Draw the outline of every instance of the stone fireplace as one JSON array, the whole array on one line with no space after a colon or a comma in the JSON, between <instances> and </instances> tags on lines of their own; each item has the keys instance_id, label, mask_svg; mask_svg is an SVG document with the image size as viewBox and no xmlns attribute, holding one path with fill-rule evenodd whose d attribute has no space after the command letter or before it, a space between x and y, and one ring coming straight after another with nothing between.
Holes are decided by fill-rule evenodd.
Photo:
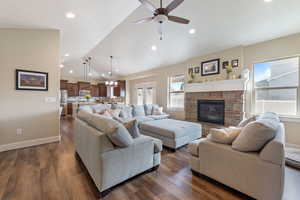
<instances>
[{"instance_id":1,"label":"stone fireplace","mask_svg":"<svg viewBox=\"0 0 300 200\"><path fill-rule=\"evenodd\" d=\"M185 90L185 117L187 121L198 122L202 124L203 130L203 134L205 137L208 133L210 128L218 128L232 126L236 126L243 119L244 113L244 81L240 79L238 80L229 80L213 82L205 83L199 83L187 84Z\"/></svg>"}]
</instances>

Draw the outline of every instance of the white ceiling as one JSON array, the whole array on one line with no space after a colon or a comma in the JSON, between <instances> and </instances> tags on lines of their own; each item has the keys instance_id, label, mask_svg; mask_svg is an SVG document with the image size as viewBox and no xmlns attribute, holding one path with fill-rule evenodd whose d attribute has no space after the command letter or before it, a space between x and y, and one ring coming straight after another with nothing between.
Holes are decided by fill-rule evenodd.
<instances>
[{"instance_id":1,"label":"white ceiling","mask_svg":"<svg viewBox=\"0 0 300 200\"><path fill-rule=\"evenodd\" d=\"M82 72L80 59L92 49L119 24L140 5L138 1L130 0L47 0L1 0L0 7L0 28L26 28L59 29L61 32L61 60L67 64L70 68L74 68L74 76L79 76ZM67 19L64 15L68 12L72 12L77 15L75 19ZM67 52L70 56L68 57L63 57ZM63 69L63 73L67 73L67 69ZM72 63L75 63L74 67Z\"/></svg>"},{"instance_id":2,"label":"white ceiling","mask_svg":"<svg viewBox=\"0 0 300 200\"><path fill-rule=\"evenodd\" d=\"M180 62L192 57L199 56L235 46L254 43L300 32L300 17L299 12L300 0L274 0L270 3L266 3L262 0L187 0L171 14L191 19L190 25L183 25L169 22L165 25L164 40L160 42L155 23L141 24L132 24L131 22L142 17L151 16L149 11L141 7L136 9L139 5L138 0L44 0L1 0L0 13L0 28L14 27L29 28L52 28L61 30L61 55L65 65L62 71L62 75L70 77L69 70L75 70L72 76L77 77L83 74L81 60L83 56L88 55L93 57L92 64L94 76L98 76L110 70L110 55L115 56L114 67L119 69L118 75L124 75ZM65 12L73 11L76 15L76 19L65 19ZM198 31L193 35L188 34L189 28L194 28ZM155 53L151 49L151 45L156 45L158 49ZM159 0L150 0L158 6ZM64 57L64 53L69 53L70 57ZM165 0L164 5L168 4L171 0Z\"/></svg>"},{"instance_id":3,"label":"white ceiling","mask_svg":"<svg viewBox=\"0 0 300 200\"><path fill-rule=\"evenodd\" d=\"M250 44L300 32L300 0L274 0L270 3L267 3L262 0L186 0L183 4L170 14L188 18L192 22L188 25L184 25L168 22L165 27L164 39L160 42L155 23L142 24L132 24L131 22L143 17L151 16L150 12L142 7L137 9L123 22L116 28L89 53L96 61L95 68L100 73L109 71L109 56L113 54L116 58L115 63L115 67L119 69L119 75L126 75L137 72L144 71L149 69L181 62L189 58L204 55L231 47ZM188 34L189 28L195 28L197 32L193 35ZM151 50L151 45L157 45L157 52ZM158 0L152 0L158 6ZM170 1L164 1L165 6Z\"/></svg>"}]
</instances>

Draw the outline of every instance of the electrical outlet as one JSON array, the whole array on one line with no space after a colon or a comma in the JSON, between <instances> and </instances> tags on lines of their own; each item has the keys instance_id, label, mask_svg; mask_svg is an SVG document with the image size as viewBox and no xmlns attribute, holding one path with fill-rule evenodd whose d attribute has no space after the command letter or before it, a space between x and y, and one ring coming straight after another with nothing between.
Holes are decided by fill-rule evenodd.
<instances>
[{"instance_id":1,"label":"electrical outlet","mask_svg":"<svg viewBox=\"0 0 300 200\"><path fill-rule=\"evenodd\" d=\"M19 128L17 128L17 135L22 135L23 133L23 129Z\"/></svg>"}]
</instances>

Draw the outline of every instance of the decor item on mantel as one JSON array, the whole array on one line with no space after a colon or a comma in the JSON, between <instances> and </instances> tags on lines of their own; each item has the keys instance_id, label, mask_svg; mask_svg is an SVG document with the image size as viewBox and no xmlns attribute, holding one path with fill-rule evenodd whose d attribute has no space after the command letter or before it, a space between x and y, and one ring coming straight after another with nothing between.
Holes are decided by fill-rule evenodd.
<instances>
[{"instance_id":1,"label":"decor item on mantel","mask_svg":"<svg viewBox=\"0 0 300 200\"><path fill-rule=\"evenodd\" d=\"M108 86L113 86L111 87L118 86L118 81L116 81L112 80L113 72L113 56L110 56L111 65L111 69L109 73L110 77L110 80L105 81L105 85Z\"/></svg>"},{"instance_id":2,"label":"decor item on mantel","mask_svg":"<svg viewBox=\"0 0 300 200\"><path fill-rule=\"evenodd\" d=\"M16 90L31 90L44 91L48 91L48 73L44 72L42 72L23 70L17 69L16 72Z\"/></svg>"},{"instance_id":3,"label":"decor item on mantel","mask_svg":"<svg viewBox=\"0 0 300 200\"><path fill-rule=\"evenodd\" d=\"M194 73L194 69L193 68L189 68L188 71L188 83L193 83L195 77Z\"/></svg>"},{"instance_id":4,"label":"decor item on mantel","mask_svg":"<svg viewBox=\"0 0 300 200\"><path fill-rule=\"evenodd\" d=\"M219 74L220 72L220 59L215 59L207 61L201 63L201 75L204 76Z\"/></svg>"},{"instance_id":5,"label":"decor item on mantel","mask_svg":"<svg viewBox=\"0 0 300 200\"><path fill-rule=\"evenodd\" d=\"M234 68L230 65L229 65L225 67L227 74L226 80L227 79L231 79L230 74L232 73L233 69Z\"/></svg>"}]
</instances>

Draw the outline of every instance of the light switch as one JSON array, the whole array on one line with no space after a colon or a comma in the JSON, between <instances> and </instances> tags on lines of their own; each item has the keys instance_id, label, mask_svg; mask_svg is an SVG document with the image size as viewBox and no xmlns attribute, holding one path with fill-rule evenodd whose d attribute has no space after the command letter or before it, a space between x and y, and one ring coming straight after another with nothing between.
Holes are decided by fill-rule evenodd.
<instances>
[{"instance_id":1,"label":"light switch","mask_svg":"<svg viewBox=\"0 0 300 200\"><path fill-rule=\"evenodd\" d=\"M45 102L50 103L55 103L56 101L56 97L46 97L45 100Z\"/></svg>"}]
</instances>

